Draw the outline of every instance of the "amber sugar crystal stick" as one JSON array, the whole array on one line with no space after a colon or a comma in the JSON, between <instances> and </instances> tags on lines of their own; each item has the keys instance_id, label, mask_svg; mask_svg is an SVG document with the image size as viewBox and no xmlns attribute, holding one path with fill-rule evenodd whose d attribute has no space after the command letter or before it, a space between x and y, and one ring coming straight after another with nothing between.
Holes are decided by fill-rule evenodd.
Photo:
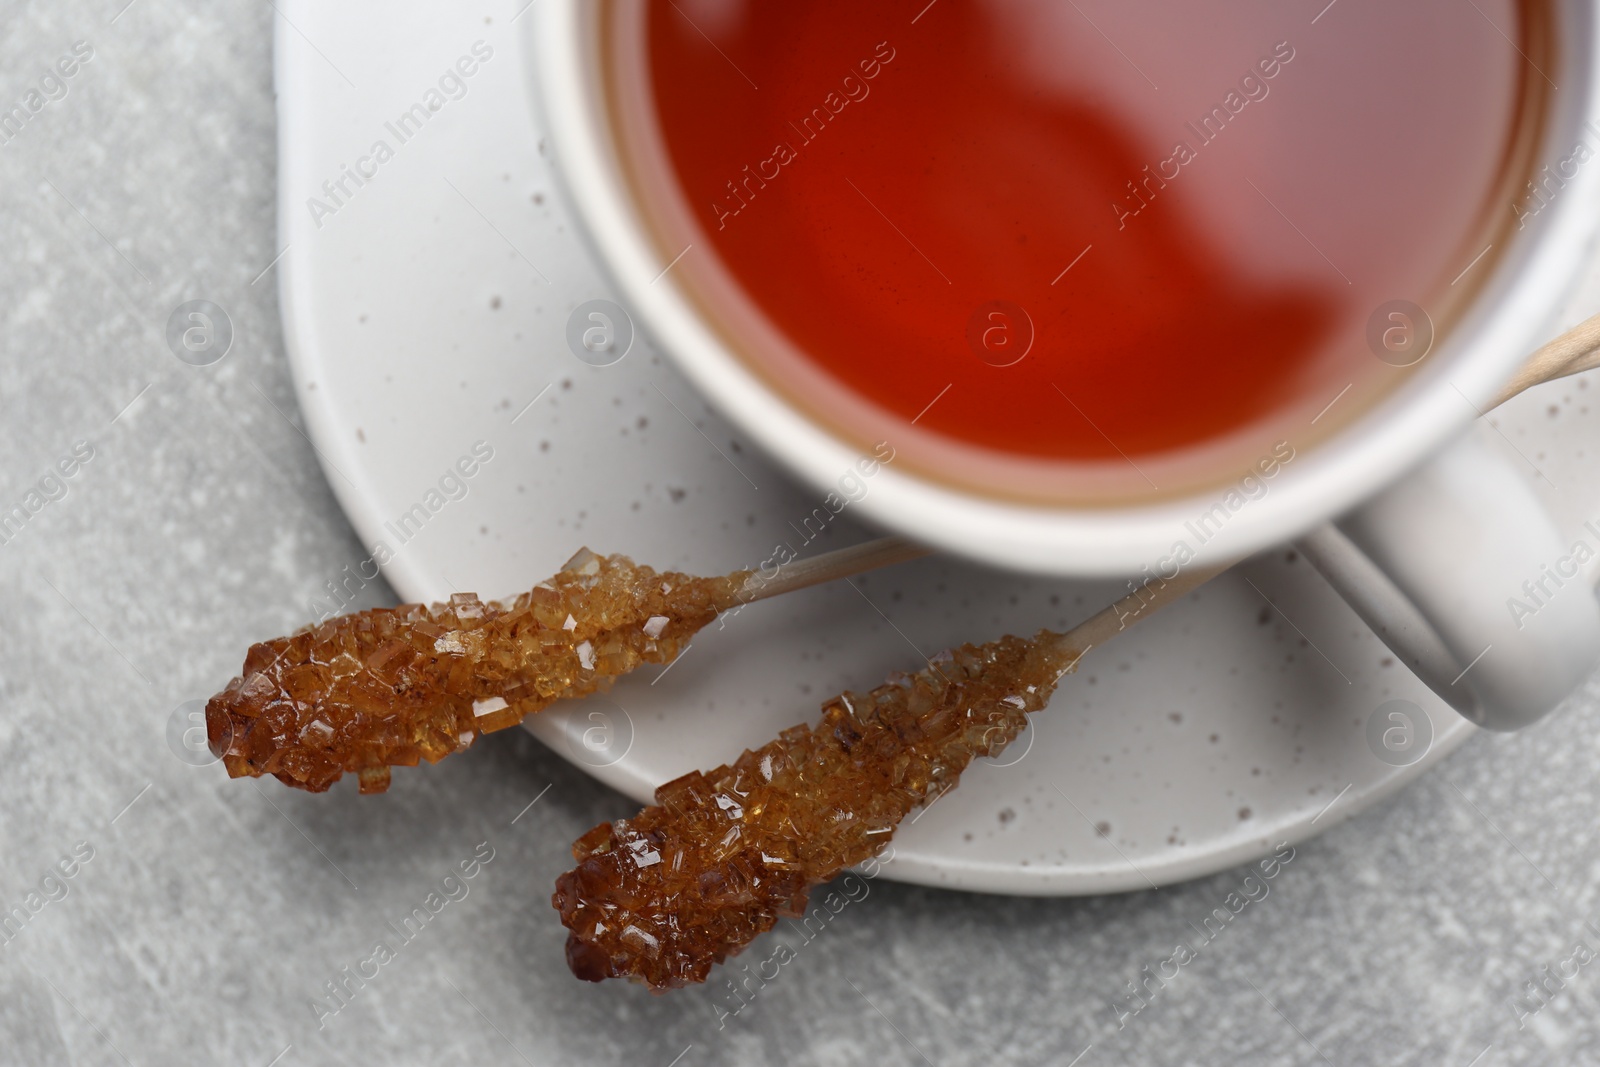
<instances>
[{"instance_id":1,"label":"amber sugar crystal stick","mask_svg":"<svg viewBox=\"0 0 1600 1067\"><path fill-rule=\"evenodd\" d=\"M559 877L552 901L569 933L565 955L576 977L593 981L624 976L659 991L705 981L712 966L737 953L782 918L803 915L811 888L874 856L908 814L952 789L973 759L998 753L1023 730L1028 714L1045 707L1060 678L1074 670L1082 654L1220 573L1213 568L1154 580L1064 635L1042 630L1032 641L1012 636L939 654L923 671L896 676L868 693L846 692L824 703L818 723L788 728L777 739L707 773L691 772L658 788L655 803L633 818L597 826L574 843L575 868Z\"/></svg>"},{"instance_id":2,"label":"amber sugar crystal stick","mask_svg":"<svg viewBox=\"0 0 1600 1067\"><path fill-rule=\"evenodd\" d=\"M232 777L273 775L289 785L320 793L347 772L358 773L361 793L379 793L388 787L391 767L437 761L471 745L478 735L512 726L560 698L582 696L608 687L616 678L646 663L667 664L720 612L742 604L925 554L926 550L898 538L887 538L781 566L708 578L656 571L619 555L603 556L582 549L556 576L507 602L481 601L474 594L456 594L448 603L376 609L339 617L250 648L240 675L206 705L208 741Z\"/></svg>"}]
</instances>

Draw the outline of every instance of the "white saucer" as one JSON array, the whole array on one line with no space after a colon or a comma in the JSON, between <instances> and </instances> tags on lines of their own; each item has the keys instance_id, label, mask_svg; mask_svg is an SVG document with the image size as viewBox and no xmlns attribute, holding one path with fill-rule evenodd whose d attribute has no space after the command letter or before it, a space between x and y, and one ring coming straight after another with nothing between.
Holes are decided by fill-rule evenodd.
<instances>
[{"instance_id":1,"label":"white saucer","mask_svg":"<svg viewBox=\"0 0 1600 1067\"><path fill-rule=\"evenodd\" d=\"M873 536L844 513L809 547L801 530L818 501L738 439L643 338L612 367L580 363L566 344L567 316L583 301L613 297L557 199L529 103L515 17L527 0L453 5L283 0L276 24L280 138L280 284L286 339L303 413L331 484L364 542L397 552L383 572L403 597L434 601L459 590L506 596L544 579L583 544L665 568L712 574L760 563L784 540L806 555ZM1080 894L1141 888L1212 873L1325 829L1398 789L1467 738L1473 730L1408 674L1302 560L1276 553L1235 572L1092 655L1002 765L980 766L897 837L888 876L912 882L1018 894ZM644 802L663 780L724 762L816 713L821 699L843 688L867 689L946 645L1071 624L1114 598L1114 584L1027 580L945 560L928 560L748 608L721 629L710 627L669 671L625 679L611 695L546 713L529 727L558 752L593 766L596 777ZM1495 421L1572 536L1600 512L1600 488L1584 472L1600 436L1586 381L1543 388L1505 407ZM1367 724L1380 704L1398 697L1425 708L1436 737L1420 763L1391 767L1367 743ZM494 52L404 143L388 127L481 40ZM480 440L494 455L401 544L393 529ZM337 205L322 189L382 140L394 153ZM1600 288L1591 277L1570 311L1600 306ZM309 197L338 209L314 220Z\"/></svg>"}]
</instances>

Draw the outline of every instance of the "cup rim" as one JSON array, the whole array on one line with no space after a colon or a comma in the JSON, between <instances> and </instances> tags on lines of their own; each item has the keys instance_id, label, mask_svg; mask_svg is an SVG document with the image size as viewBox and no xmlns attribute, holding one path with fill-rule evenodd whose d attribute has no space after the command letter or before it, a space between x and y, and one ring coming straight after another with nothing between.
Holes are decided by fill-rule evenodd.
<instances>
[{"instance_id":1,"label":"cup rim","mask_svg":"<svg viewBox=\"0 0 1600 1067\"><path fill-rule=\"evenodd\" d=\"M1467 429L1537 343L1563 298L1575 285L1600 218L1600 165L1590 165L1568 181L1563 193L1499 252L1479 293L1429 361L1431 366L1277 474L1271 492L1251 502L1193 553L1197 565L1233 560L1286 541L1354 506L1414 468ZM544 0L525 24L535 104L551 143L552 168L600 264L650 336L719 412L821 495L860 458L857 452L778 393L705 321L692 299L667 276L615 150L600 77L599 6L590 0ZM943 550L1001 568L1051 575L1091 577L1137 573L1171 552L1187 521L1215 505L1226 487L1129 505L1087 507L1030 503L986 497L887 464L873 478L872 491L852 506L868 520ZM1551 6L1563 88L1550 97L1535 165L1579 134L1600 137L1600 88L1594 75L1600 25L1585 0L1556 0Z\"/></svg>"}]
</instances>

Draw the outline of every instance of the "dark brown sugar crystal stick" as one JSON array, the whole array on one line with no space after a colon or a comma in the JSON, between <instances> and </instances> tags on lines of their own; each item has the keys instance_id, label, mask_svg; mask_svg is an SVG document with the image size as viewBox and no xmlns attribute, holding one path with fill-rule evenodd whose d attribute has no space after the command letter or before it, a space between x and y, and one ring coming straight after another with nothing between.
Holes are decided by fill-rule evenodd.
<instances>
[{"instance_id":1,"label":"dark brown sugar crystal stick","mask_svg":"<svg viewBox=\"0 0 1600 1067\"><path fill-rule=\"evenodd\" d=\"M898 538L887 538L805 560L707 578L654 570L623 557L581 550L555 576L506 602L480 601L475 594L456 594L448 603L375 609L339 617L250 648L242 672L206 706L208 743L233 778L271 774L290 786L322 792L346 773L358 774L361 793L380 793L388 787L391 767L432 763L471 745L477 736L516 725L558 699L593 694L645 663L668 664L717 614L741 604L926 554L926 550Z\"/></svg>"},{"instance_id":2,"label":"dark brown sugar crystal stick","mask_svg":"<svg viewBox=\"0 0 1600 1067\"><path fill-rule=\"evenodd\" d=\"M659 991L705 981L712 966L737 953L783 918L803 915L810 888L877 854L907 815L953 788L974 758L997 754L1022 731L1028 714L1045 707L1058 682L1088 650L1220 573L1198 569L1165 582L1158 578L1064 635L1042 630L1032 641L1012 636L939 654L923 671L898 675L867 693L846 692L825 703L818 723L791 727L773 741L707 773L691 772L658 788L655 804L633 818L599 825L573 844L576 867L558 878L552 902L569 930L566 957L575 976L589 981L624 976Z\"/></svg>"}]
</instances>

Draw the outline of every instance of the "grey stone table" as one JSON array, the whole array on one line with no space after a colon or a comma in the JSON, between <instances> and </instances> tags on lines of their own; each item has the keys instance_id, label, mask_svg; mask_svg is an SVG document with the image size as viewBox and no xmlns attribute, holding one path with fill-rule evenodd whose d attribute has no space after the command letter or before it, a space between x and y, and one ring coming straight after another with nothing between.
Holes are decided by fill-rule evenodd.
<instances>
[{"instance_id":1,"label":"grey stone table","mask_svg":"<svg viewBox=\"0 0 1600 1067\"><path fill-rule=\"evenodd\" d=\"M249 641L297 627L305 595L359 553L297 421L271 280L254 281L275 253L271 5L160 0L5 0L0 10L0 109L22 102L26 121L0 134L0 511L23 502L29 521L0 538L0 898L12 920L0 933L0 1064L622 1063L639 1065L908 1063L1197 1064L1515 1064L1600 1062L1600 963L1588 964L1600 915L1600 683L1541 726L1515 737L1482 736L1395 800L1304 845L1263 898L1139 1005L1125 995L1242 882L1243 870L1173 888L1100 899L1038 900L977 896L874 882L868 904L847 911L732 1017L704 989L657 999L634 987L580 985L568 975L547 898L573 836L632 807L514 730L371 803L227 781L219 768L186 766L167 740L173 710L225 682ZM232 353L211 368L178 363L163 337L171 309L200 295L226 305L237 333ZM365 968L380 937L398 949L359 987L345 969ZM437 913L402 940L391 926L431 897ZM44 78L82 40L71 77Z\"/></svg>"}]
</instances>

